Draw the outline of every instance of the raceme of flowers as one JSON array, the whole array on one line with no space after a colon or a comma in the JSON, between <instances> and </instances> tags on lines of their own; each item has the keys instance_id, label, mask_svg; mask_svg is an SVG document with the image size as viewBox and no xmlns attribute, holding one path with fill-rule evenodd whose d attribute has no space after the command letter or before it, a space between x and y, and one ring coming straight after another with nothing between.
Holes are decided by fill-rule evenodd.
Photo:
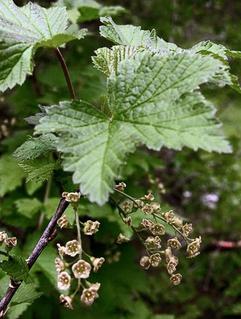
<instances>
[{"instance_id":1,"label":"raceme of flowers","mask_svg":"<svg viewBox=\"0 0 241 319\"><path fill-rule=\"evenodd\" d=\"M177 285L181 283L182 275L176 270L179 262L178 257L178 252L181 248L186 247L186 252L187 258L193 258L200 254L201 237L193 238L188 237L193 231L192 224L183 222L183 219L172 211L162 212L161 209L160 204L156 202L152 192L138 199L132 197L124 193L126 185L123 183L119 183L114 189L121 195L125 197L125 200L118 205L119 213L125 223L138 235L144 246L146 251L146 255L141 257L140 262L141 267L147 270L151 267L158 267L162 262L165 265L167 272L170 276L170 280L173 285ZM142 219L138 226L133 226L132 220L135 214L141 213L140 212L146 216ZM127 238L121 234L116 241L119 243L127 242ZM167 229L170 225L175 235L171 237Z\"/></svg>"},{"instance_id":2,"label":"raceme of flowers","mask_svg":"<svg viewBox=\"0 0 241 319\"><path fill-rule=\"evenodd\" d=\"M146 270L152 267L156 268L164 264L171 281L172 285L180 285L183 276L177 271L179 261L178 256L178 252L185 246L187 258L194 258L200 253L201 237L194 238L190 238L190 235L193 231L192 224L183 222L183 219L172 211L164 212L161 211L160 204L156 202L152 193L149 193L143 197L139 198L133 198L124 192L126 185L122 182L115 186L116 195L122 197L115 201L115 194L112 199L118 209L119 214L125 224L129 226L132 230L139 238L145 247L146 253L140 260L140 266ZM88 220L84 222L79 221L77 210L77 205L80 198L80 193L70 193L64 192L63 197L72 204L76 215L76 224L77 236L63 245L57 243L58 255L55 260L55 266L57 274L57 286L61 293L59 302L69 309L73 309L73 305L74 299L78 297L82 304L89 306L92 305L99 296L100 283L91 283L89 279L92 273L99 271L105 261L105 257L94 257L88 254L83 250L81 236L83 234L88 237L94 235L99 229L100 224L98 221ZM65 214L58 221L58 225L60 229L67 228L70 226ZM131 239L120 233L115 243L120 244L128 242ZM141 214L142 217L138 225L133 225L134 214ZM170 236L170 225L171 227L174 235Z\"/></svg>"},{"instance_id":3,"label":"raceme of flowers","mask_svg":"<svg viewBox=\"0 0 241 319\"><path fill-rule=\"evenodd\" d=\"M88 282L92 272L97 272L101 267L105 261L104 257L97 258L89 255L83 250L81 238L81 234L88 236L94 235L99 229L100 223L97 221L88 220L84 223L80 222L77 215L76 221L79 225L75 224L77 231L77 236L63 245L57 244L58 252L58 256L55 260L55 266L57 274L57 287L61 293L59 300L62 305L67 308L73 309L73 305L74 299L78 297L82 303L88 306L92 305L97 298L99 297L98 292L100 288L100 283L94 283ZM79 193L70 193L64 192L62 196L68 201L72 203L74 208L76 208L76 204L80 197ZM60 229L69 227L69 223L65 214L58 221L57 223ZM77 211L74 212L78 215Z\"/></svg>"}]
</instances>

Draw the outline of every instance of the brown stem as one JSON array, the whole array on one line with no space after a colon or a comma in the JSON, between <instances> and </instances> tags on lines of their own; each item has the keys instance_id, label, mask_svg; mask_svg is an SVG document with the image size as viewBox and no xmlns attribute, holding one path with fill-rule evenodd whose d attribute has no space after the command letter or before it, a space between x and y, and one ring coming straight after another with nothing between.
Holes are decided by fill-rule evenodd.
<instances>
[{"instance_id":1,"label":"brown stem","mask_svg":"<svg viewBox=\"0 0 241 319\"><path fill-rule=\"evenodd\" d=\"M30 270L44 249L52 239L55 232L58 219L60 218L70 203L66 201L63 197L60 201L55 213L46 228L39 240L34 248L32 252L27 260L27 263ZM3 298L1 299L0 304L0 318L3 318L8 308L8 306L16 292L20 286L22 282L16 282L12 279L11 278L9 285L9 286Z\"/></svg>"},{"instance_id":2,"label":"brown stem","mask_svg":"<svg viewBox=\"0 0 241 319\"><path fill-rule=\"evenodd\" d=\"M55 50L55 52L57 57L61 65L66 81L69 91L71 97L74 101L76 99L76 95L75 92L70 76L69 71L64 58L61 52L57 47Z\"/></svg>"}]
</instances>

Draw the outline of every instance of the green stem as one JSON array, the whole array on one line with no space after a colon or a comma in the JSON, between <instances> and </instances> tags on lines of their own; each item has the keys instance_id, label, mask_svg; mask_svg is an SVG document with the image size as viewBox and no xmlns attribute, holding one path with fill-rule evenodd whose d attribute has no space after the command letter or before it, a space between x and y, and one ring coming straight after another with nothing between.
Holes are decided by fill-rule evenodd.
<instances>
[{"instance_id":1,"label":"green stem","mask_svg":"<svg viewBox=\"0 0 241 319\"><path fill-rule=\"evenodd\" d=\"M81 248L80 251L79 256L81 260L82 257L82 253L83 251L82 246L81 231L80 226L79 215L76 208L75 210L74 208L75 216L76 223L77 233L77 238Z\"/></svg>"},{"instance_id":2,"label":"green stem","mask_svg":"<svg viewBox=\"0 0 241 319\"><path fill-rule=\"evenodd\" d=\"M178 233L187 241L191 241L191 239L190 238L185 236L177 227L172 224L168 223L166 219L157 214L153 214L155 213L152 214L155 219L157 218L163 221L169 225ZM136 201L136 199L129 195L119 190L115 189L116 192L131 200L132 201L137 205L138 205Z\"/></svg>"},{"instance_id":3,"label":"green stem","mask_svg":"<svg viewBox=\"0 0 241 319\"><path fill-rule=\"evenodd\" d=\"M124 222L122 215L125 217L127 217L127 215L124 211L119 205L116 201L116 200L111 197L111 199L114 203L118 209L119 213L120 216L123 222ZM145 244L143 239L135 228L136 227L130 226L129 226L139 239L145 247Z\"/></svg>"},{"instance_id":4,"label":"green stem","mask_svg":"<svg viewBox=\"0 0 241 319\"><path fill-rule=\"evenodd\" d=\"M138 203L137 203L135 198L119 190L115 189L114 189L116 192L131 200L131 201L135 203L135 205L139 206L138 205Z\"/></svg>"},{"instance_id":5,"label":"green stem","mask_svg":"<svg viewBox=\"0 0 241 319\"><path fill-rule=\"evenodd\" d=\"M185 241L191 241L191 239L190 238L185 236L177 227L172 224L167 222L167 220L159 215L153 213L152 215L157 218L163 221L167 224L169 225L178 233L183 237Z\"/></svg>"}]
</instances>

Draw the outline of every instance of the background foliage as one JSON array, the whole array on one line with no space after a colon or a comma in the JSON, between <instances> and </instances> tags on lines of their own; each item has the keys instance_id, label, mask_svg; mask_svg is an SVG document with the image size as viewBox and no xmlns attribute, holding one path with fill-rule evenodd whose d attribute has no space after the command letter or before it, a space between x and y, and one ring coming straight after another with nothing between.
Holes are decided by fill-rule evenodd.
<instances>
[{"instance_id":1,"label":"background foliage","mask_svg":"<svg viewBox=\"0 0 241 319\"><path fill-rule=\"evenodd\" d=\"M84 243L94 254L107 256L110 264L106 264L96 276L102 284L100 298L93 307L86 309L77 307L70 313L58 305L58 295L56 289L54 264L55 250L52 246L45 251L31 272L31 281L23 287L16 297L9 313L9 318L66 318L70 316L74 318L166 319L177 318L189 319L204 318L241 318L241 275L240 271L241 257L239 249L225 250L216 249L215 241L220 240L240 241L241 173L241 163L240 122L241 118L240 95L226 88L216 93L206 88L205 95L219 107L218 114L224 123L224 128L233 146L233 154L212 154L202 151L196 152L186 149L178 153L165 148L159 153L139 149L137 153L131 157L123 171L123 176L128 186L128 192L138 196L150 189L160 198L163 208L172 207L182 216L193 221L197 233L201 233L204 241L202 254L193 261L182 259L180 271L183 275L183 283L177 287L172 287L165 272L145 272L140 269L137 262L141 252L138 242L127 244L120 247L113 244L122 227L110 206L99 207L93 204L82 202L80 209L82 216L88 215L100 219L101 229L93 241ZM62 172L57 165L54 169L50 191L46 190L46 182L43 178L34 183L30 179L25 185L26 170L31 170L31 163L24 169L18 166L11 154L33 132L23 118L36 114L38 104L48 105L69 98L62 72L52 50L43 53L38 51L38 62L34 74L24 85L1 97L0 104L1 115L0 202L0 227L7 230L19 238L20 244L15 253L20 249L23 255L27 256L40 234L41 229L50 217L63 190L72 190L71 175ZM70 43L64 52L76 88L82 98L93 102L105 89L105 82L100 72L93 68L90 58L95 49L108 44L98 33L100 10L111 10L108 6L119 5L128 9L125 13L119 7L117 14L123 13L116 20L123 24L129 22L140 26L144 29L156 29L158 35L183 47L189 47L201 40L209 40L227 45L230 49L241 50L240 20L241 4L237 1L207 1L149 0L117 1L104 1L102 7L82 11L82 25L90 30L92 35L79 42ZM49 176L51 160L45 157L45 166L42 161L38 169L46 168L46 180ZM0 295L4 293L8 278L0 273ZM76 12L72 7L73 1L65 1L71 11L74 20ZM237 75L240 71L240 62L236 61L232 66ZM71 232L62 232L58 240L62 238L71 238ZM39 228L39 218L44 213L44 224ZM50 1L40 1L44 5L48 5Z\"/></svg>"}]
</instances>

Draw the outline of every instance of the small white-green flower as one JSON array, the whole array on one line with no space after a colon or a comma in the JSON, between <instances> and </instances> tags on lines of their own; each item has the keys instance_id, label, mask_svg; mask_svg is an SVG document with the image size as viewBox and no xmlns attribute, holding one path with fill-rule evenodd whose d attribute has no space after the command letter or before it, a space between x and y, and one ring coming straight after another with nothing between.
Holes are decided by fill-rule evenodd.
<instances>
[{"instance_id":1,"label":"small white-green flower","mask_svg":"<svg viewBox=\"0 0 241 319\"><path fill-rule=\"evenodd\" d=\"M161 257L159 253L157 253L150 256L150 263L152 267L158 267L161 261Z\"/></svg>"},{"instance_id":2,"label":"small white-green flower","mask_svg":"<svg viewBox=\"0 0 241 319\"><path fill-rule=\"evenodd\" d=\"M199 237L195 239L189 244L188 243L187 249L188 257L191 258L192 258L200 254L201 238L201 236L199 236Z\"/></svg>"},{"instance_id":3,"label":"small white-green flower","mask_svg":"<svg viewBox=\"0 0 241 319\"><path fill-rule=\"evenodd\" d=\"M172 285L178 285L180 284L182 279L182 275L179 273L175 274L174 274L170 277L170 281L174 284Z\"/></svg>"},{"instance_id":4,"label":"small white-green flower","mask_svg":"<svg viewBox=\"0 0 241 319\"><path fill-rule=\"evenodd\" d=\"M74 257L81 252L81 248L80 244L77 240L73 240L68 242L67 242L65 246L65 254L70 256L73 257Z\"/></svg>"},{"instance_id":5,"label":"small white-green flower","mask_svg":"<svg viewBox=\"0 0 241 319\"><path fill-rule=\"evenodd\" d=\"M91 261L93 265L93 271L96 272L99 270L105 261L105 258L101 257L99 258L91 257Z\"/></svg>"},{"instance_id":6,"label":"small white-green flower","mask_svg":"<svg viewBox=\"0 0 241 319\"><path fill-rule=\"evenodd\" d=\"M73 309L72 302L73 301L71 297L70 296L60 295L59 300L62 305L66 308L71 309Z\"/></svg>"},{"instance_id":7,"label":"small white-green flower","mask_svg":"<svg viewBox=\"0 0 241 319\"><path fill-rule=\"evenodd\" d=\"M72 271L75 277L76 278L81 279L85 279L89 277L91 270L91 265L87 262L84 260L82 259L78 261L72 266Z\"/></svg>"},{"instance_id":8,"label":"small white-green flower","mask_svg":"<svg viewBox=\"0 0 241 319\"><path fill-rule=\"evenodd\" d=\"M97 298L99 297L98 292L98 291L100 287L100 283L94 283L96 284L92 284L89 288L85 289L84 288L80 298L82 303L88 306L92 305Z\"/></svg>"},{"instance_id":9,"label":"small white-green flower","mask_svg":"<svg viewBox=\"0 0 241 319\"><path fill-rule=\"evenodd\" d=\"M4 242L4 239L5 241L8 237L7 233L5 231L1 231L0 234L0 243Z\"/></svg>"},{"instance_id":10,"label":"small white-green flower","mask_svg":"<svg viewBox=\"0 0 241 319\"><path fill-rule=\"evenodd\" d=\"M57 279L57 285L59 290L68 290L70 288L71 278L69 274L65 271L60 273L59 272Z\"/></svg>"},{"instance_id":11,"label":"small white-green flower","mask_svg":"<svg viewBox=\"0 0 241 319\"><path fill-rule=\"evenodd\" d=\"M179 240L175 237L175 238L170 239L167 241L167 245L172 248L174 249L178 249L177 250L181 248L182 246Z\"/></svg>"},{"instance_id":12,"label":"small white-green flower","mask_svg":"<svg viewBox=\"0 0 241 319\"><path fill-rule=\"evenodd\" d=\"M15 237L9 237L5 239L4 242L6 246L11 247L15 247L17 244L17 238Z\"/></svg>"},{"instance_id":13,"label":"small white-green flower","mask_svg":"<svg viewBox=\"0 0 241 319\"><path fill-rule=\"evenodd\" d=\"M55 259L55 268L58 274L59 273L61 272L64 271L65 267L65 263L64 262L61 258L57 257Z\"/></svg>"},{"instance_id":14,"label":"small white-green flower","mask_svg":"<svg viewBox=\"0 0 241 319\"><path fill-rule=\"evenodd\" d=\"M99 229L100 223L97 221L96 221L89 220L84 223L84 227L83 231L85 235L92 235L96 233Z\"/></svg>"}]
</instances>

